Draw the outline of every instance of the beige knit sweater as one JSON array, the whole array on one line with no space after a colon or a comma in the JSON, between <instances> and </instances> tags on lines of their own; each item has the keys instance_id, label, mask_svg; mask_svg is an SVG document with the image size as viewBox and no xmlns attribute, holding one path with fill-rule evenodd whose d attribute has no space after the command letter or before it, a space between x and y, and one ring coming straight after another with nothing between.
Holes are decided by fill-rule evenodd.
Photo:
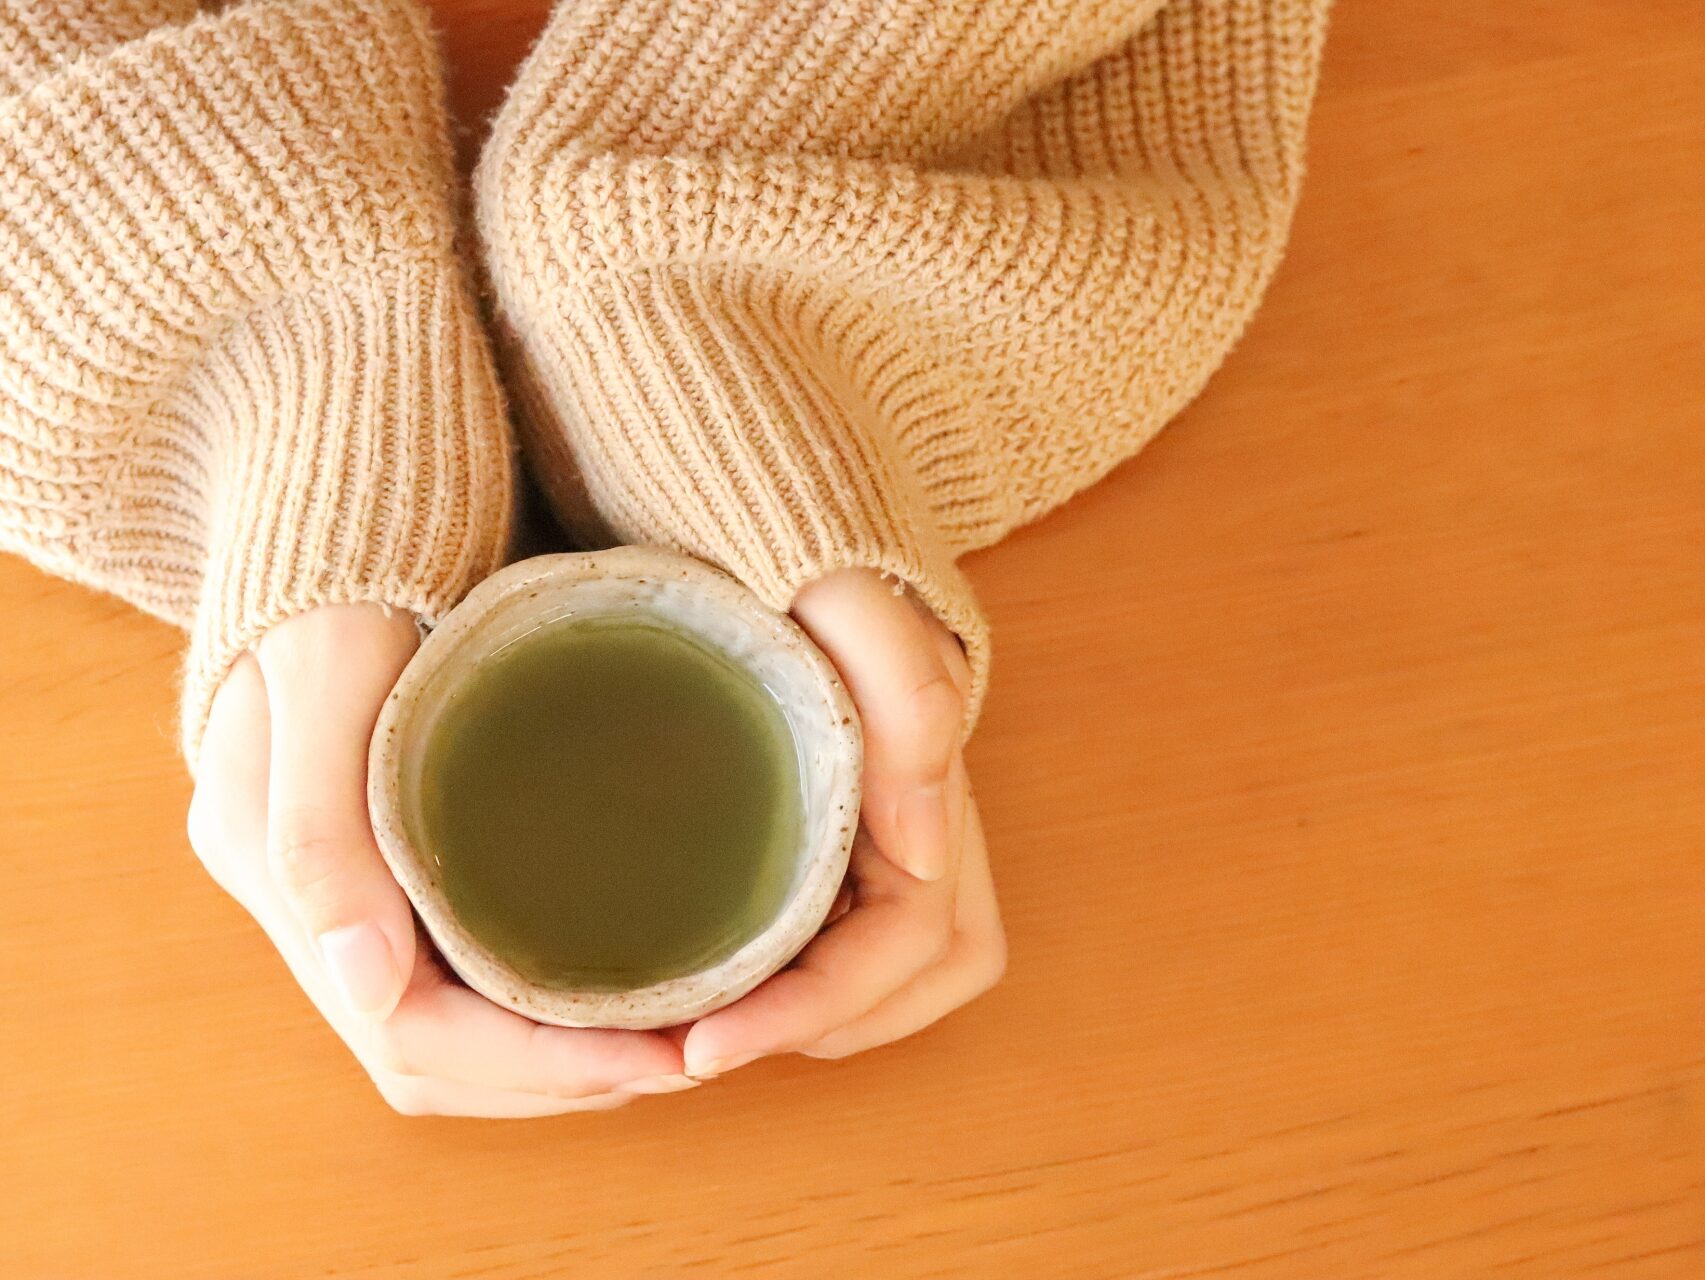
<instances>
[{"instance_id":1,"label":"beige knit sweater","mask_svg":"<svg viewBox=\"0 0 1705 1280\"><path fill-rule=\"evenodd\" d=\"M1302 138L1324 23L1320 0L564 0L513 87L476 174L477 223L528 456L568 526L583 539L663 542L721 564L780 608L812 577L842 565L879 566L912 584L966 642L981 693L987 669L987 630L954 560L1055 505L1136 449L1194 395L1242 330L1277 262L1300 180ZM54 571L108 589L190 629L184 737L191 759L211 693L231 660L280 617L322 601L380 599L435 618L502 557L512 486L501 402L460 264L436 52L409 0L248 0L198 15L191 0L0 0L0 541Z\"/></svg>"}]
</instances>

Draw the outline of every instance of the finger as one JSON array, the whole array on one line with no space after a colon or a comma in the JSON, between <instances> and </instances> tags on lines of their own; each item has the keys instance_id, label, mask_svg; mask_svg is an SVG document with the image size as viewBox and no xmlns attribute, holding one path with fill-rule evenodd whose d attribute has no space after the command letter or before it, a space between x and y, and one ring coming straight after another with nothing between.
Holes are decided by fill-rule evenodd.
<instances>
[{"instance_id":1,"label":"finger","mask_svg":"<svg viewBox=\"0 0 1705 1280\"><path fill-rule=\"evenodd\" d=\"M865 1014L942 957L951 936L954 886L947 882L920 882L885 862L862 831L854 846L854 876L859 888L853 908L806 947L795 963L728 1008L708 1015L689 1031L684 1047L687 1074L696 1077L714 1076L754 1058L815 1043L836 1028Z\"/></svg>"},{"instance_id":2,"label":"finger","mask_svg":"<svg viewBox=\"0 0 1705 1280\"><path fill-rule=\"evenodd\" d=\"M850 911L853 905L853 888L850 882L843 882L834 899L825 917L823 929L833 924Z\"/></svg>"},{"instance_id":3,"label":"finger","mask_svg":"<svg viewBox=\"0 0 1705 1280\"><path fill-rule=\"evenodd\" d=\"M990 989L1003 976L1006 960L1006 944L981 826L973 805L967 821L967 834L956 915L954 939L944 960L861 1018L837 1030L802 1051L809 1056L823 1058L844 1057L912 1035Z\"/></svg>"},{"instance_id":4,"label":"finger","mask_svg":"<svg viewBox=\"0 0 1705 1280\"><path fill-rule=\"evenodd\" d=\"M269 780L269 715L261 670L253 655L242 655L215 695L203 737L189 819L192 844L215 878L256 919L311 1002L352 1051L360 1048L366 1024L353 1016L345 1001L335 995L325 969L264 872Z\"/></svg>"},{"instance_id":5,"label":"finger","mask_svg":"<svg viewBox=\"0 0 1705 1280\"><path fill-rule=\"evenodd\" d=\"M293 923L273 913L260 919L302 989L371 1076L388 1102L403 1114L488 1114L476 1109L446 1112L450 1091L467 1089L466 1098L532 1097L540 1106L533 1112L517 1104L504 1114L556 1114L577 1108L572 1104L618 1093L625 1097L684 1086L632 1087L662 1080L682 1080L680 1051L661 1034L619 1031L578 1031L542 1026L502 1009L446 977L423 947L403 1001L386 1021L378 1025L351 1012L336 993L319 955Z\"/></svg>"},{"instance_id":6,"label":"finger","mask_svg":"<svg viewBox=\"0 0 1705 1280\"><path fill-rule=\"evenodd\" d=\"M958 637L939 621L930 609L913 593L908 593L907 599L930 631L943 664L953 682L963 704L969 705L971 693L971 675L964 649Z\"/></svg>"},{"instance_id":7,"label":"finger","mask_svg":"<svg viewBox=\"0 0 1705 1280\"><path fill-rule=\"evenodd\" d=\"M319 955L274 898L262 893L247 904L278 949L303 991L370 1072L389 1102L404 1114L512 1116L551 1115L582 1109L607 1109L643 1092L668 1092L670 1078L682 1081L679 1051L671 1044L661 1056L651 1051L623 1066L619 1046L596 1042L586 1070L556 1069L559 1084L536 1094L432 1077L431 1071L464 1069L475 1078L526 1082L522 1066L530 1054L535 1070L551 1070L549 1030L516 1054L516 1024L531 1030L534 1024L501 1010L467 990L451 986L424 950L410 989L420 994L420 1003L410 1001L391 1021L401 1024L401 1050L391 1046L400 1034L389 1022L378 1028L353 1014L336 992ZM211 722L207 742L214 745L200 784L216 789L225 818L212 838L226 843L220 861L237 866L259 863L264 842L267 785L264 736L259 743L260 768L236 764L245 753L220 749L219 719L228 715L230 725L250 725L237 711L251 711L241 681ZM641 1085L630 1092L585 1092L601 1076ZM379 1059L398 1063L400 1054L426 1074L402 1075L384 1068ZM479 1045L485 1045L494 1062L468 1063ZM447 1040L454 1048L452 1055L441 1052L438 1046ZM493 1036L491 1014L504 1025ZM458 1018L463 1002L475 1016ZM622 1036L629 1033L583 1033Z\"/></svg>"},{"instance_id":8,"label":"finger","mask_svg":"<svg viewBox=\"0 0 1705 1280\"><path fill-rule=\"evenodd\" d=\"M614 1093L580 1099L562 1099L410 1077L382 1077L374 1081L383 1099L400 1115L500 1119L539 1118L574 1113L612 1110L633 1101L633 1096Z\"/></svg>"},{"instance_id":9,"label":"finger","mask_svg":"<svg viewBox=\"0 0 1705 1280\"><path fill-rule=\"evenodd\" d=\"M424 1077L560 1100L602 1095L624 1087L635 1092L666 1092L676 1080L685 1088L681 1051L668 1037L655 1032L564 1028L537 1024L435 974L416 980L383 1027L375 1029L375 1054L382 1069L396 1075Z\"/></svg>"},{"instance_id":10,"label":"finger","mask_svg":"<svg viewBox=\"0 0 1705 1280\"><path fill-rule=\"evenodd\" d=\"M366 800L366 763L370 737L381 705L414 648L416 637L412 621L370 605L319 608L274 627L257 647L272 719L267 864L272 880L316 948L343 1000L357 1013L379 1020L388 1015L401 997L414 966L415 936L410 906L383 861L372 834Z\"/></svg>"},{"instance_id":11,"label":"finger","mask_svg":"<svg viewBox=\"0 0 1705 1280\"><path fill-rule=\"evenodd\" d=\"M245 653L237 660L214 696L197 763L195 787L187 816L188 837L192 848L216 883L252 913L257 895L258 860L248 852L264 848L269 760L269 717L261 671L252 655Z\"/></svg>"},{"instance_id":12,"label":"finger","mask_svg":"<svg viewBox=\"0 0 1705 1280\"><path fill-rule=\"evenodd\" d=\"M376 1081L393 1078L488 1089L505 1093L526 1093L558 1104L619 1090L639 1094L692 1086L683 1074L679 1045L662 1033L574 1030L542 1026L502 1009L448 977L425 943L421 944L406 993L389 1018L378 1024L353 1012L337 990L320 955L287 911L264 897L257 918L307 996Z\"/></svg>"},{"instance_id":13,"label":"finger","mask_svg":"<svg viewBox=\"0 0 1705 1280\"><path fill-rule=\"evenodd\" d=\"M954 851L949 824L948 770L962 737L965 702L937 638L940 627L873 571L856 570L833 574L805 588L795 602L793 614L840 671L863 720L866 753L862 815L881 851L899 866L920 879L935 880L948 873Z\"/></svg>"}]
</instances>

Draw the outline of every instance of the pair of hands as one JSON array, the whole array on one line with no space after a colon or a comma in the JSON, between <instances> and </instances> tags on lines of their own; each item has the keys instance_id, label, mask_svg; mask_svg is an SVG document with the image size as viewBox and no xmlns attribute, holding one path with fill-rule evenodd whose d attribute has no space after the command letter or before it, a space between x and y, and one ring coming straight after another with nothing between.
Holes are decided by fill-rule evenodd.
<instances>
[{"instance_id":1,"label":"pair of hands","mask_svg":"<svg viewBox=\"0 0 1705 1280\"><path fill-rule=\"evenodd\" d=\"M367 746L382 703L419 641L413 618L378 605L327 606L276 626L231 669L210 710L189 817L190 842L211 874L261 925L310 999L359 1060L389 1104L404 1114L522 1117L614 1108L640 1095L686 1088L758 1058L788 1052L838 1058L912 1034L989 988L1003 972L1005 949L983 835L966 775L961 738L968 676L958 643L925 608L869 570L847 570L819 579L798 595L793 614L841 672L864 721L866 757L862 819L845 888L828 925L792 965L734 1004L686 1027L654 1032L568 1029L540 1025L486 1001L451 975L417 925L372 836L366 801Z\"/></svg>"}]
</instances>

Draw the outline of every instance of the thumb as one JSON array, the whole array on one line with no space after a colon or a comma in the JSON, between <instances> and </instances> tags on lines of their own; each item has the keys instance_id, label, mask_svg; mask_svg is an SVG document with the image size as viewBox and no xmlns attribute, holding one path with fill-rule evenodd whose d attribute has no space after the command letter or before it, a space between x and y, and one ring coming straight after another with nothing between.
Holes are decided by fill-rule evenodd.
<instances>
[{"instance_id":1,"label":"thumb","mask_svg":"<svg viewBox=\"0 0 1705 1280\"><path fill-rule=\"evenodd\" d=\"M321 607L283 622L265 635L255 651L266 683L271 722L267 865L270 881L314 945L332 981L350 1010L375 1020L387 1017L404 993L414 966L416 941L411 907L383 860L372 832L366 797L367 750L380 707L419 639L412 620L375 604Z\"/></svg>"},{"instance_id":2,"label":"thumb","mask_svg":"<svg viewBox=\"0 0 1705 1280\"><path fill-rule=\"evenodd\" d=\"M883 856L918 879L935 880L951 872L957 849L956 817L964 810L963 768L958 768L966 700L953 666L958 648L938 622L873 570L838 571L807 585L794 600L794 616L839 670L860 713L866 742L863 819Z\"/></svg>"}]
</instances>

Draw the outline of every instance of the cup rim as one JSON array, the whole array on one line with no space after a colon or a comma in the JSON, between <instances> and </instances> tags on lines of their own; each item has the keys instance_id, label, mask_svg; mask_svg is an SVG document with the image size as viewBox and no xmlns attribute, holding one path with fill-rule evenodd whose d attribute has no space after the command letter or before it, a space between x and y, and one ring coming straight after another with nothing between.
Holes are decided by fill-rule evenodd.
<instances>
[{"instance_id":1,"label":"cup rim","mask_svg":"<svg viewBox=\"0 0 1705 1280\"><path fill-rule=\"evenodd\" d=\"M819 930L844 879L857 824L863 747L859 717L835 668L797 624L717 568L676 552L654 547L622 547L609 550L545 555L510 564L481 582L425 638L382 706L369 750L368 801L379 850L447 962L476 992L535 1021L567 1026L645 1028L683 1023L737 999L790 961ZM582 991L541 983L516 971L457 920L430 867L430 858L409 838L403 788L412 718L430 710L429 684L449 659L480 639L482 624L526 593L609 580L636 582L671 580L691 583L702 600L751 624L763 640L803 667L824 700L831 737L821 754L832 763L821 839L795 853L795 882L775 917L761 932L709 967L642 987L621 991ZM807 823L801 838L809 841L814 824Z\"/></svg>"}]
</instances>

